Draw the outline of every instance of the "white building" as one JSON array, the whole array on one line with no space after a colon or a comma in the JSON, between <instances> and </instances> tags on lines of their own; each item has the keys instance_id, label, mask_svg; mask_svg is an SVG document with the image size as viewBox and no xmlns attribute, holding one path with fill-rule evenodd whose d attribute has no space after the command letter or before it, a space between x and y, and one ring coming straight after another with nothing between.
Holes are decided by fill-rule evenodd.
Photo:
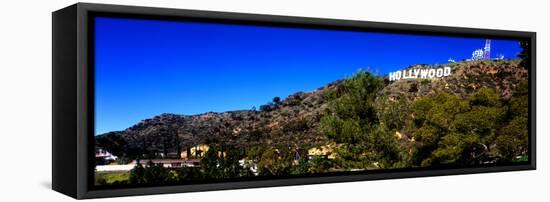
<instances>
[{"instance_id":1,"label":"white building","mask_svg":"<svg viewBox=\"0 0 550 202\"><path fill-rule=\"evenodd\" d=\"M105 150L101 149L97 149L95 153L95 157L97 158L101 158L105 160L112 161L114 161L118 159L118 157Z\"/></svg>"}]
</instances>

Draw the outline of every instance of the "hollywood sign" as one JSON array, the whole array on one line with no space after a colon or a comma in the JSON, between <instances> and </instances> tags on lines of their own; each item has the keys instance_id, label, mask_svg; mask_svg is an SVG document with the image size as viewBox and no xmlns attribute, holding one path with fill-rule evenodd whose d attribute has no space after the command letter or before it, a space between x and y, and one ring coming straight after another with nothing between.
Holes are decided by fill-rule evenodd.
<instances>
[{"instance_id":1,"label":"hollywood sign","mask_svg":"<svg viewBox=\"0 0 550 202\"><path fill-rule=\"evenodd\" d=\"M388 77L390 81L394 81L404 79L420 79L439 78L449 76L451 75L451 68L449 67L444 67L442 68L418 69L400 70L401 71L390 72Z\"/></svg>"}]
</instances>

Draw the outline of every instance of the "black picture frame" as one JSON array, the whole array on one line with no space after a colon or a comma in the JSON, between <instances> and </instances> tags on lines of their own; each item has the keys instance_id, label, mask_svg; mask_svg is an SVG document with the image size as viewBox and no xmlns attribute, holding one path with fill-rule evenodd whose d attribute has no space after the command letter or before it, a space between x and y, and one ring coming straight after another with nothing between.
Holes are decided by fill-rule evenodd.
<instances>
[{"instance_id":1,"label":"black picture frame","mask_svg":"<svg viewBox=\"0 0 550 202\"><path fill-rule=\"evenodd\" d=\"M52 13L52 40L53 46L52 53L52 108L53 112L52 131L52 189L78 199L91 198L172 193L281 186L386 179L496 172L528 170L536 170L536 32L496 30L390 23L280 16L174 9L82 3L78 3ZM529 139L530 149L528 164L483 167L432 169L416 169L398 170L336 175L327 175L299 178L266 179L256 180L154 187L143 187L108 189L94 189L93 182L94 159L92 154L94 153L94 110L93 31L93 18L97 15L118 16L165 20L206 21L212 22L294 27L398 33L471 37L483 37L501 39L516 39L529 41L529 105Z\"/></svg>"}]
</instances>

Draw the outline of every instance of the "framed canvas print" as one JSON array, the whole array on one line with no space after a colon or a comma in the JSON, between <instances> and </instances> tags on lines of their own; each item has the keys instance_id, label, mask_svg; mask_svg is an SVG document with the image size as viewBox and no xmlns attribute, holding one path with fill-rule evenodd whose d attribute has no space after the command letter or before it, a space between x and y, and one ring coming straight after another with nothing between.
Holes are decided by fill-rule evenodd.
<instances>
[{"instance_id":1,"label":"framed canvas print","mask_svg":"<svg viewBox=\"0 0 550 202\"><path fill-rule=\"evenodd\" d=\"M534 170L536 165L535 144L535 32L526 32L387 23L203 11L78 3L53 13L53 189L75 198L89 198L261 187L507 171Z\"/></svg>"}]
</instances>

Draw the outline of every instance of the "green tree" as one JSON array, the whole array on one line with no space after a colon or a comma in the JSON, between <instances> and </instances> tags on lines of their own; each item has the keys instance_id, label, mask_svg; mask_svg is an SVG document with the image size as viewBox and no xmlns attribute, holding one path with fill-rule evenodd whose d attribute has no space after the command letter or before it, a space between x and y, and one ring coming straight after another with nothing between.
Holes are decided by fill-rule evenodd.
<instances>
[{"instance_id":1,"label":"green tree","mask_svg":"<svg viewBox=\"0 0 550 202\"><path fill-rule=\"evenodd\" d=\"M497 137L495 142L496 146L496 154L501 162L508 162L515 161L517 157L527 154L528 146L528 127L529 123L528 119L529 115L528 111L529 109L529 90L527 81L523 81L516 86L514 93L508 104L509 105L507 113L507 117L509 117L509 121L500 131L500 135Z\"/></svg>"},{"instance_id":2,"label":"green tree","mask_svg":"<svg viewBox=\"0 0 550 202\"><path fill-rule=\"evenodd\" d=\"M336 151L337 156L335 160L338 166L347 169L386 168L392 168L402 161L402 149L395 138L390 133L386 127L380 125L375 100L377 93L385 86L383 78L372 75L370 72L360 71L354 76L343 81L343 85L338 89L325 92L325 96L329 101L329 107L326 113L321 119L320 129L331 140L341 145Z\"/></svg>"},{"instance_id":3,"label":"green tree","mask_svg":"<svg viewBox=\"0 0 550 202\"><path fill-rule=\"evenodd\" d=\"M496 138L496 144L497 154L500 158L499 157L499 161L504 162L509 162L514 161L516 157L526 154L528 149L528 119L525 117L517 117L511 121L501 130L502 134Z\"/></svg>"},{"instance_id":4,"label":"green tree","mask_svg":"<svg viewBox=\"0 0 550 202\"><path fill-rule=\"evenodd\" d=\"M408 118L410 114L409 107L409 102L405 96L401 95L395 100L391 100L386 96L382 96L377 99L377 115L381 123L383 123L388 129L393 130L401 130L405 128L408 122Z\"/></svg>"},{"instance_id":5,"label":"green tree","mask_svg":"<svg viewBox=\"0 0 550 202\"><path fill-rule=\"evenodd\" d=\"M415 139L414 146L413 164L427 166L431 164L432 160L430 157L433 151L439 147L439 143L444 135L449 134L451 129L451 122L457 114L469 109L468 103L455 96L442 92L440 92L433 96L421 98L412 103L411 110L413 119L414 127L411 131L413 138Z\"/></svg>"},{"instance_id":6,"label":"green tree","mask_svg":"<svg viewBox=\"0 0 550 202\"><path fill-rule=\"evenodd\" d=\"M220 177L225 178L232 178L239 177L244 172L242 167L239 162L242 156L241 155L241 151L237 148L233 146L224 146L222 152L223 150L223 153L220 159L222 160L219 163L219 168L221 173Z\"/></svg>"},{"instance_id":7,"label":"green tree","mask_svg":"<svg viewBox=\"0 0 550 202\"><path fill-rule=\"evenodd\" d=\"M194 181L200 180L204 178L204 175L200 168L189 167L185 167L183 168L178 168L174 170L175 174L174 176L174 180L177 182Z\"/></svg>"},{"instance_id":8,"label":"green tree","mask_svg":"<svg viewBox=\"0 0 550 202\"><path fill-rule=\"evenodd\" d=\"M132 184L156 184L154 185L165 184L171 182L172 177L170 173L169 169L165 168L162 164L156 164L149 160L146 165L142 167L142 164L138 162L134 168L130 171L129 182Z\"/></svg>"},{"instance_id":9,"label":"green tree","mask_svg":"<svg viewBox=\"0 0 550 202\"><path fill-rule=\"evenodd\" d=\"M297 175L309 174L310 172L310 168L311 166L307 158L301 158L298 162L298 164L292 167L290 173L290 174Z\"/></svg>"},{"instance_id":10,"label":"green tree","mask_svg":"<svg viewBox=\"0 0 550 202\"><path fill-rule=\"evenodd\" d=\"M325 157L312 157L309 161L309 167L308 171L311 173L324 173L329 171L329 169L333 167L333 162Z\"/></svg>"},{"instance_id":11,"label":"green tree","mask_svg":"<svg viewBox=\"0 0 550 202\"><path fill-rule=\"evenodd\" d=\"M279 104L281 102L281 98L277 96L273 98L273 103L275 104Z\"/></svg>"},{"instance_id":12,"label":"green tree","mask_svg":"<svg viewBox=\"0 0 550 202\"><path fill-rule=\"evenodd\" d=\"M145 170L141 163L138 161L136 165L130 172L129 180L131 184L140 184L145 183L144 176Z\"/></svg>"},{"instance_id":13,"label":"green tree","mask_svg":"<svg viewBox=\"0 0 550 202\"><path fill-rule=\"evenodd\" d=\"M415 151L413 161L414 164L422 166L459 165L475 165L487 162L490 157L490 147L496 136L497 131L504 121L506 112L501 99L494 89L483 87L466 99L462 99L456 96L442 92L438 93L434 96L422 98L414 102L411 107L414 119L415 127L412 131L415 140L414 147Z\"/></svg>"},{"instance_id":14,"label":"green tree","mask_svg":"<svg viewBox=\"0 0 550 202\"><path fill-rule=\"evenodd\" d=\"M158 164L154 163L151 161L149 161L146 166L144 170L143 177L144 182L148 184L154 184L156 185L169 183L171 179L171 175L169 169L165 168L162 164Z\"/></svg>"},{"instance_id":15,"label":"green tree","mask_svg":"<svg viewBox=\"0 0 550 202\"><path fill-rule=\"evenodd\" d=\"M218 155L218 150L216 146L214 145L210 145L208 151L206 152L201 160L200 164L206 178L217 178L220 176L220 172L218 168L220 161L220 159Z\"/></svg>"},{"instance_id":16,"label":"green tree","mask_svg":"<svg viewBox=\"0 0 550 202\"><path fill-rule=\"evenodd\" d=\"M292 149L287 146L280 145L276 147L274 146L263 145L260 145L249 148L247 152L247 158L255 163L257 167L258 171L258 175L264 176L281 175L289 175L292 171L294 153Z\"/></svg>"},{"instance_id":17,"label":"green tree","mask_svg":"<svg viewBox=\"0 0 550 202\"><path fill-rule=\"evenodd\" d=\"M243 157L241 150L233 146L227 145L210 145L210 147L201 161L201 167L204 173L206 178L233 178L248 174L243 168L238 161Z\"/></svg>"}]
</instances>

